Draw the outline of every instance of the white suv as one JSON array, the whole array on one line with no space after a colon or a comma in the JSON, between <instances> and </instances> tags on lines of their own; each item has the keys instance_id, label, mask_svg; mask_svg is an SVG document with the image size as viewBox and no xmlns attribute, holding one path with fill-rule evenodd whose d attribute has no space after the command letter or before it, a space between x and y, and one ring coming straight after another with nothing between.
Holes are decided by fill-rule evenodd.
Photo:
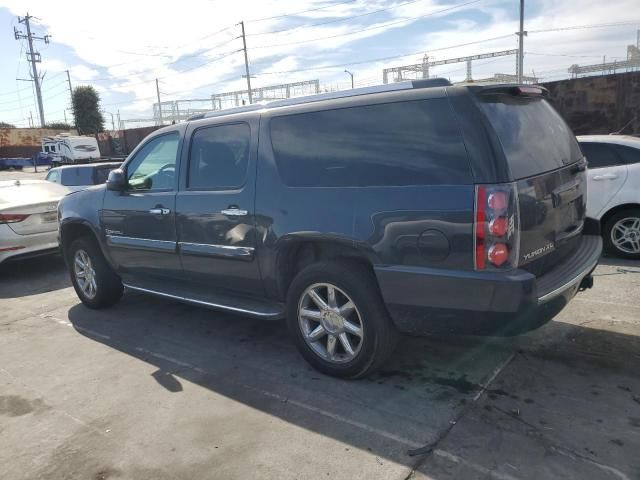
<instances>
[{"instance_id":1,"label":"white suv","mask_svg":"<svg viewBox=\"0 0 640 480\"><path fill-rule=\"evenodd\" d=\"M640 138L622 135L592 135L577 137L581 148L588 161L588 185L587 216L600 219L605 250L610 254L628 258L640 259Z\"/></svg>"}]
</instances>

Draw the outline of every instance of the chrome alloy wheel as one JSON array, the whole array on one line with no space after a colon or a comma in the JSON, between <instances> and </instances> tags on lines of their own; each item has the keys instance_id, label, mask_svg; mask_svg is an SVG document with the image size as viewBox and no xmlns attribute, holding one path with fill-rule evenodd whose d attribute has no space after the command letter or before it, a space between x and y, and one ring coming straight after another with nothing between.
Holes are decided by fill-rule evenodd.
<instances>
[{"instance_id":1,"label":"chrome alloy wheel","mask_svg":"<svg viewBox=\"0 0 640 480\"><path fill-rule=\"evenodd\" d=\"M611 230L611 240L614 246L620 251L631 254L636 254L640 253L640 218L636 217L627 217L616 222Z\"/></svg>"},{"instance_id":2,"label":"chrome alloy wheel","mask_svg":"<svg viewBox=\"0 0 640 480\"><path fill-rule=\"evenodd\" d=\"M80 249L76 251L74 258L74 274L77 282L84 295L89 299L93 299L97 292L97 287L95 275L96 275L90 258L86 251Z\"/></svg>"},{"instance_id":3,"label":"chrome alloy wheel","mask_svg":"<svg viewBox=\"0 0 640 480\"><path fill-rule=\"evenodd\" d=\"M298 305L298 321L304 339L311 349L323 359L332 363L345 363L355 359L362 346L364 335L363 323L359 312L351 298L343 291L330 283L318 283L310 286L303 292Z\"/></svg>"}]
</instances>

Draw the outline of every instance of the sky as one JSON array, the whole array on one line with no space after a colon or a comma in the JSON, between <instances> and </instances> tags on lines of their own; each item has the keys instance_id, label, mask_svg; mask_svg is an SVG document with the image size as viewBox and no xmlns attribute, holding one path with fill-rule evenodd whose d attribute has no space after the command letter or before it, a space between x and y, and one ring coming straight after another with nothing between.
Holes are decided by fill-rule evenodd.
<instances>
[{"instance_id":1,"label":"sky","mask_svg":"<svg viewBox=\"0 0 640 480\"><path fill-rule=\"evenodd\" d=\"M196 98L207 99L213 94L246 89L240 21L244 21L252 87L318 79L323 90L350 88L351 80L345 69L353 73L356 87L382 83L382 69L421 62L426 53L432 61L518 48L519 0L186 0L182 2L164 2L112 0L107 4L88 1L0 0L0 121L28 127L31 114L37 125L37 110L33 86L26 57L27 41L14 39L14 27L25 33L25 26L17 21L28 12L35 17L31 31L38 36L51 35L49 43L35 42L42 60L37 66L43 78L42 87L46 122L70 120L70 94L65 70L69 70L72 86L93 85L99 93L108 128L112 117L127 120L152 118L158 80L162 101ZM626 45L635 44L640 22L637 0L525 0L525 74L538 76L544 82L568 77L568 66L626 59ZM486 78L498 73L515 74L515 55L473 61L473 78ZM461 82L466 76L465 62L432 67L430 74Z\"/></svg>"}]
</instances>

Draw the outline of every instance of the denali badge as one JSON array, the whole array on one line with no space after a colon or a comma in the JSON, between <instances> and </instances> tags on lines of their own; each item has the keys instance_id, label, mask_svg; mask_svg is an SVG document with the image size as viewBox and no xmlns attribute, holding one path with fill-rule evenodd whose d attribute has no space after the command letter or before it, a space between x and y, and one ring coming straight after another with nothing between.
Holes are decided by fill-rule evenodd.
<instances>
[{"instance_id":1,"label":"denali badge","mask_svg":"<svg viewBox=\"0 0 640 480\"><path fill-rule=\"evenodd\" d=\"M555 247L553 243L548 243L548 244L542 247L530 252L523 255L523 259L525 260L529 260L542 254L544 254L554 249Z\"/></svg>"}]
</instances>

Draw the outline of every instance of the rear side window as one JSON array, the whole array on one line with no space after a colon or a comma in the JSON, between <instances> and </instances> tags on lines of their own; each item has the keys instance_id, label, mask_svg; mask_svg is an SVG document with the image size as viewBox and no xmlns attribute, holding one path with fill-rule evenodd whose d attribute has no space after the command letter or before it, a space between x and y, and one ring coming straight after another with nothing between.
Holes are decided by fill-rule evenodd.
<instances>
[{"instance_id":1,"label":"rear side window","mask_svg":"<svg viewBox=\"0 0 640 480\"><path fill-rule=\"evenodd\" d=\"M619 165L623 163L616 153L613 145L601 143L581 143L580 146L588 162L588 167L592 169L595 168L601 168Z\"/></svg>"},{"instance_id":2,"label":"rear side window","mask_svg":"<svg viewBox=\"0 0 640 480\"><path fill-rule=\"evenodd\" d=\"M556 169L577 161L583 158L574 135L562 118L547 101L541 98L519 97L508 95L479 96L479 104L497 134L503 148L513 179L525 178Z\"/></svg>"},{"instance_id":3,"label":"rear side window","mask_svg":"<svg viewBox=\"0 0 640 480\"><path fill-rule=\"evenodd\" d=\"M250 137L250 127L244 123L199 128L192 136L189 158L188 181L188 187L196 189L214 189L237 188L243 185L246 177L249 153Z\"/></svg>"},{"instance_id":4,"label":"rear side window","mask_svg":"<svg viewBox=\"0 0 640 480\"><path fill-rule=\"evenodd\" d=\"M466 152L458 127L447 98L373 105L274 117L271 121L271 139L278 171L285 184L296 187L389 186L472 183Z\"/></svg>"},{"instance_id":5,"label":"rear side window","mask_svg":"<svg viewBox=\"0 0 640 480\"><path fill-rule=\"evenodd\" d=\"M53 170L49 172L46 178L46 180L53 182L58 182L59 178L59 171L55 170Z\"/></svg>"},{"instance_id":6,"label":"rear side window","mask_svg":"<svg viewBox=\"0 0 640 480\"><path fill-rule=\"evenodd\" d=\"M115 167L111 167L107 168L100 168L96 169L96 177L95 181L97 185L101 184L106 183L108 176L111 171L115 169Z\"/></svg>"},{"instance_id":7,"label":"rear side window","mask_svg":"<svg viewBox=\"0 0 640 480\"><path fill-rule=\"evenodd\" d=\"M619 156L620 156L625 164L633 164L640 163L640 149L622 145L615 144L614 147Z\"/></svg>"},{"instance_id":8,"label":"rear side window","mask_svg":"<svg viewBox=\"0 0 640 480\"><path fill-rule=\"evenodd\" d=\"M93 185L92 168L67 168L61 170L61 181L62 185L69 186L78 186Z\"/></svg>"}]
</instances>

